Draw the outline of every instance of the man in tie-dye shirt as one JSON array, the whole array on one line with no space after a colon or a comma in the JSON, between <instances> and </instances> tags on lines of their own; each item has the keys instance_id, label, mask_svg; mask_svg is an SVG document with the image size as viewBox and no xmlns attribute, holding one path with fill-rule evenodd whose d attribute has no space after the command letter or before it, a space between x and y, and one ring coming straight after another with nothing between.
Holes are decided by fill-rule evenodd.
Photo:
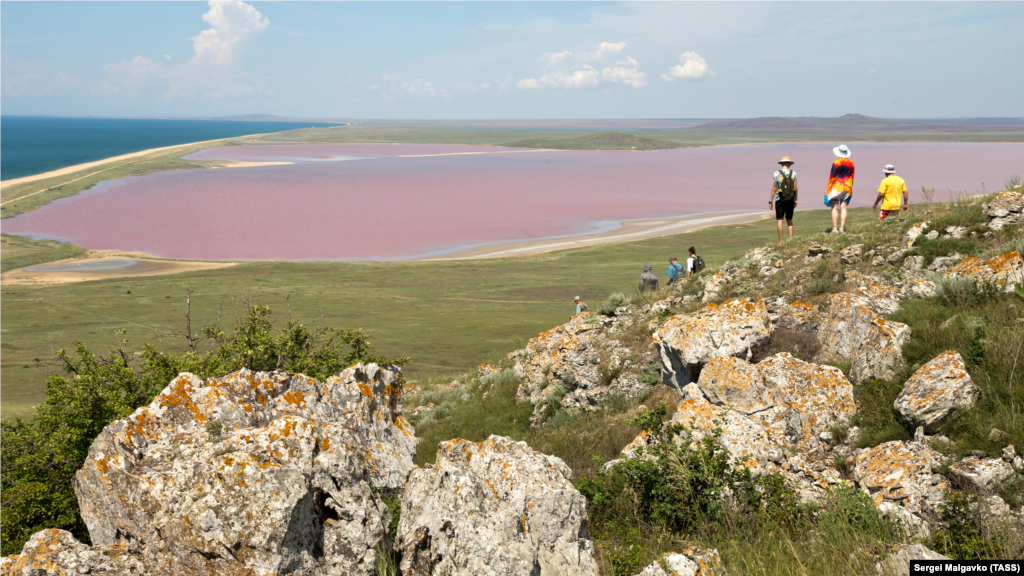
<instances>
[{"instance_id":1,"label":"man in tie-dye shirt","mask_svg":"<svg viewBox=\"0 0 1024 576\"><path fill-rule=\"evenodd\" d=\"M833 162L825 196L825 203L832 209L832 232L844 232L847 215L847 207L852 197L852 191L855 169L854 164L850 158L850 149L845 145L840 145L832 150L838 158Z\"/></svg>"}]
</instances>

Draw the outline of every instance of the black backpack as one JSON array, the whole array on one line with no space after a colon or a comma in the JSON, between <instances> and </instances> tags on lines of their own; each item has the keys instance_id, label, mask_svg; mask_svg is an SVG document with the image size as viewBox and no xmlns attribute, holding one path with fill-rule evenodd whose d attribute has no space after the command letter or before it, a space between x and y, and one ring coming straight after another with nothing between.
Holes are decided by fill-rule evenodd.
<instances>
[{"instance_id":1,"label":"black backpack","mask_svg":"<svg viewBox=\"0 0 1024 576\"><path fill-rule=\"evenodd\" d=\"M780 202L789 202L794 200L796 196L795 185L795 179L792 170L786 171L779 170L782 180L778 186L778 197Z\"/></svg>"},{"instance_id":2,"label":"black backpack","mask_svg":"<svg viewBox=\"0 0 1024 576\"><path fill-rule=\"evenodd\" d=\"M694 269L694 273L698 273L704 270L706 266L704 260L699 256L695 256L694 265L693 264Z\"/></svg>"}]
</instances>

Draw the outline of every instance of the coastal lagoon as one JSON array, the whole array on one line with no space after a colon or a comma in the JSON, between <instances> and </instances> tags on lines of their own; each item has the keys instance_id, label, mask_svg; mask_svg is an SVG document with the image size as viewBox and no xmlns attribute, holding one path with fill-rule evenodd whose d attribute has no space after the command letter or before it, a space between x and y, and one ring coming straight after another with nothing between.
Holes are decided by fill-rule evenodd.
<instances>
[{"instance_id":1,"label":"coastal lagoon","mask_svg":"<svg viewBox=\"0 0 1024 576\"><path fill-rule=\"evenodd\" d=\"M90 249L135 250L169 258L225 260L395 260L450 254L489 244L587 234L618 228L622 221L748 210L766 210L772 174L783 154L794 158L800 190L800 209L820 209L835 143L803 143L712 147L651 151L563 151L453 145L388 144L262 145L210 148L188 157L246 162L288 162L292 164L170 172L103 182L92 189L2 222L4 233L68 241ZM1014 172L1021 173L1024 143L854 143L849 143L857 170L852 207L872 204L884 165L891 163L907 182L913 203L922 201L920 186L936 187L935 200L947 200L951 194L995 190Z\"/></svg>"}]
</instances>

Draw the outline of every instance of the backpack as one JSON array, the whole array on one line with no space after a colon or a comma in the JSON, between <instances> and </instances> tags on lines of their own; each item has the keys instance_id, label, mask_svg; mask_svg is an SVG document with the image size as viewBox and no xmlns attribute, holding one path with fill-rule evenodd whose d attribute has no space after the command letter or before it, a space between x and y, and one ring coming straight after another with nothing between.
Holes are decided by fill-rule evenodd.
<instances>
[{"instance_id":1,"label":"backpack","mask_svg":"<svg viewBox=\"0 0 1024 576\"><path fill-rule=\"evenodd\" d=\"M795 185L795 178L793 178L793 170L784 171L780 170L779 173L782 177L782 181L778 185L778 199L782 202L789 202L794 200L796 196Z\"/></svg>"},{"instance_id":2,"label":"backpack","mask_svg":"<svg viewBox=\"0 0 1024 576\"><path fill-rule=\"evenodd\" d=\"M704 270L706 266L704 260L698 254L695 258L693 268L694 266L694 273L698 273Z\"/></svg>"}]
</instances>

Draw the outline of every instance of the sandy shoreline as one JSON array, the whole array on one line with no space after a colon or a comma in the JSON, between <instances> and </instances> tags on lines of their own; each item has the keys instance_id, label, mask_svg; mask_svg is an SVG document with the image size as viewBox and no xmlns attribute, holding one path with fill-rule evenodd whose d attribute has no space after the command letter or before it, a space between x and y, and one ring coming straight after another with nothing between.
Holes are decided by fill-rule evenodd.
<instances>
[{"instance_id":1,"label":"sandy shoreline","mask_svg":"<svg viewBox=\"0 0 1024 576\"><path fill-rule=\"evenodd\" d=\"M90 252L85 258L74 258L44 263L4 272L0 278L0 283L5 287L17 285L41 286L117 278L150 276L215 269L234 266L236 262L183 261L155 259L146 253L109 250ZM71 265L95 264L127 259L135 261L134 265L127 267L93 270L63 270L49 271L47 267L66 267Z\"/></svg>"},{"instance_id":2,"label":"sandy shoreline","mask_svg":"<svg viewBox=\"0 0 1024 576\"><path fill-rule=\"evenodd\" d=\"M772 214L765 211L750 211L715 214L706 214L660 219L623 221L620 229L594 234L569 237L506 242L479 247L451 254L421 258L416 260L441 260L498 258L523 256L612 242L626 242L692 232L711 226L747 223L769 218Z\"/></svg>"},{"instance_id":3,"label":"sandy shoreline","mask_svg":"<svg viewBox=\"0 0 1024 576\"><path fill-rule=\"evenodd\" d=\"M209 144L242 138L250 138L268 135L272 133L256 134L239 137L224 138L169 146L150 149L72 166L40 174L0 182L0 189L10 186L25 183L71 174L82 170L143 156L154 153L167 151L196 145Z\"/></svg>"}]
</instances>

